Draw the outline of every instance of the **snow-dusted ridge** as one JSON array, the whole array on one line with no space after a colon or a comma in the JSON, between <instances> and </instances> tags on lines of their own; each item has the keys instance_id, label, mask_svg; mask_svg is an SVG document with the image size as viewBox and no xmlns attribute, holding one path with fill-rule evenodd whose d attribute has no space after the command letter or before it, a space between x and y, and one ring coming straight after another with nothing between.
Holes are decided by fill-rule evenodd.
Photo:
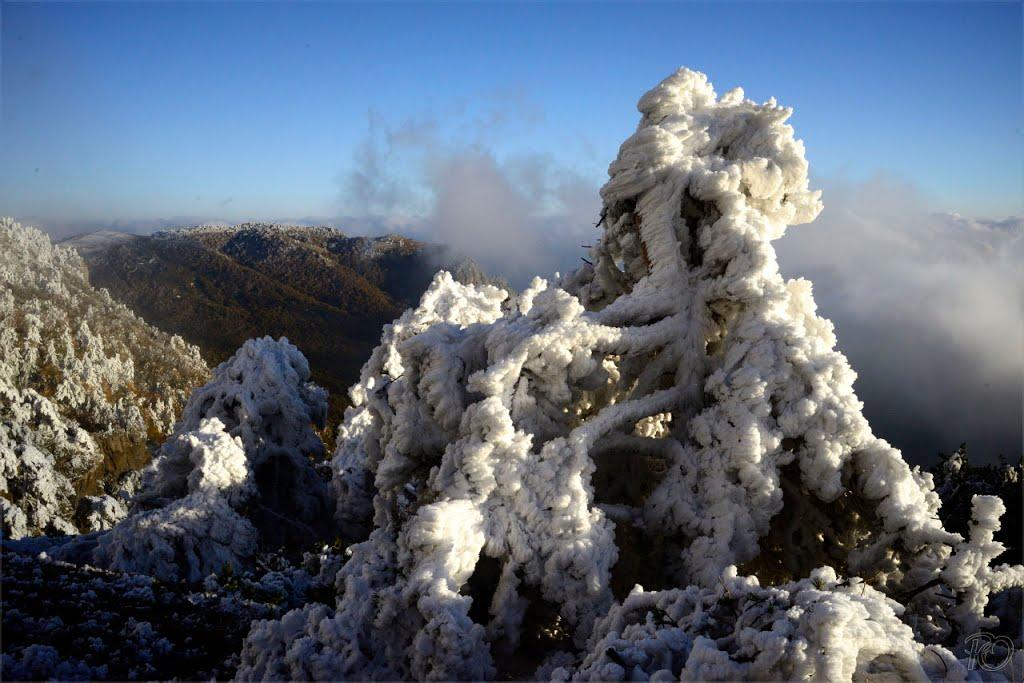
<instances>
[{"instance_id":1,"label":"snow-dusted ridge","mask_svg":"<svg viewBox=\"0 0 1024 683\"><path fill-rule=\"evenodd\" d=\"M112 230L99 230L65 238L59 242L60 246L72 248L80 254L84 255L96 251L108 249L113 245L129 242L139 237L138 235Z\"/></svg>"}]
</instances>

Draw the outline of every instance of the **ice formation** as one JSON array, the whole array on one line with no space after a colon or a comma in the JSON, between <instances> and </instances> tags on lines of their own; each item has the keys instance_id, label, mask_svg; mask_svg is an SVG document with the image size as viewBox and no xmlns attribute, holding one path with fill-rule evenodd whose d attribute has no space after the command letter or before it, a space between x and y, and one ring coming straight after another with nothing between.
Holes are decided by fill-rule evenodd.
<instances>
[{"instance_id":1,"label":"ice formation","mask_svg":"<svg viewBox=\"0 0 1024 683\"><path fill-rule=\"evenodd\" d=\"M323 446L313 428L322 424L326 409L326 393L309 381L309 366L303 355L285 339L276 341L268 337L247 341L232 358L216 368L211 382L192 393L175 431L143 474L139 492L133 497L131 514L106 533L84 538L56 549L55 556L106 568L146 574L168 581L181 580L196 582L229 568L239 569L251 563L259 550L306 547L327 536L333 511L327 485L314 468L313 461L323 457Z\"/></svg>"},{"instance_id":2,"label":"ice formation","mask_svg":"<svg viewBox=\"0 0 1024 683\"><path fill-rule=\"evenodd\" d=\"M208 370L197 349L176 337L160 332L111 299L108 292L91 287L83 260L73 250L53 245L43 232L0 218L0 361L0 495L4 536L12 538L41 533L77 533L75 521L80 494L101 494L123 471L144 465L149 456L148 441L167 435L190 390L207 377Z\"/></svg>"},{"instance_id":3,"label":"ice formation","mask_svg":"<svg viewBox=\"0 0 1024 683\"><path fill-rule=\"evenodd\" d=\"M338 573L336 605L309 605L278 620L255 623L243 650L239 678L473 679L533 674L561 679L795 678L846 679L877 674L916 678L967 675L953 653L965 635L992 623L983 614L989 593L1024 583L1024 567L989 566L1003 548L991 538L1003 506L994 497L976 496L970 538L943 529L930 475L907 465L898 451L872 434L852 389L855 374L838 351L831 323L816 315L809 281L782 279L771 243L791 224L812 221L821 209L819 194L809 189L804 147L785 122L792 112L771 100L757 105L736 89L718 97L704 75L683 68L642 97L638 130L621 147L602 192L601 235L585 267L556 284L537 279L518 297L490 286L465 286L440 273L418 306L388 327L354 389L334 459L337 519L352 556Z\"/></svg>"}]
</instances>

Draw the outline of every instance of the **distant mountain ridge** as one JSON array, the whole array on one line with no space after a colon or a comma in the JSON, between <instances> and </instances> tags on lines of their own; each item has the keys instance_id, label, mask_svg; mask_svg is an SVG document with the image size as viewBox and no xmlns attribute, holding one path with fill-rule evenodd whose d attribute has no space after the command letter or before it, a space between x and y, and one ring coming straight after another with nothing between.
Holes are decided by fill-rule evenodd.
<instances>
[{"instance_id":1,"label":"distant mountain ridge","mask_svg":"<svg viewBox=\"0 0 1024 683\"><path fill-rule=\"evenodd\" d=\"M346 391L380 337L381 329L417 300L439 268L449 270L465 283L489 281L476 264L443 247L396 235L354 238L335 228L295 226L266 223L245 223L234 226L210 225L160 231L148 236L102 231L65 239L61 244L76 248L88 265L91 280L156 327L177 335L198 346L211 366L224 361L247 339L266 335L288 337L309 359L315 381L330 390L332 407L327 425L334 426L340 418Z\"/></svg>"}]
</instances>

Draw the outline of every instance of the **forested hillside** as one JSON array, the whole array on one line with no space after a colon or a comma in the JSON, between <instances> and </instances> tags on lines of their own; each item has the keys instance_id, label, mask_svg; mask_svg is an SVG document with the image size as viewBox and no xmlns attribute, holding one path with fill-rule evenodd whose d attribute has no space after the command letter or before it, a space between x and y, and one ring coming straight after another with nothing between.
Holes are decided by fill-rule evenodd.
<instances>
[{"instance_id":1,"label":"forested hillside","mask_svg":"<svg viewBox=\"0 0 1024 683\"><path fill-rule=\"evenodd\" d=\"M472 261L458 258L444 248L399 236L350 237L333 228L251 224L230 227L211 226L160 232L152 236L135 236L109 232L93 233L64 241L79 250L88 265L92 281L154 325L198 345L210 366L223 362L248 339L266 335L287 337L309 358L315 381L329 390L331 410L327 425L338 424L348 388L357 378L360 367L379 338L381 328L418 299L439 267L447 268L468 284L486 280Z\"/></svg>"},{"instance_id":2,"label":"forested hillside","mask_svg":"<svg viewBox=\"0 0 1024 683\"><path fill-rule=\"evenodd\" d=\"M41 532L55 534L105 528L124 512L122 502L112 495L120 488L124 476L148 463L152 447L170 432L190 392L205 380L209 372L197 349L179 338L153 328L103 290L92 287L83 259L71 249L53 245L42 232L4 218L0 223L0 341L4 352L0 362L0 497L4 536L15 537Z\"/></svg>"}]
</instances>

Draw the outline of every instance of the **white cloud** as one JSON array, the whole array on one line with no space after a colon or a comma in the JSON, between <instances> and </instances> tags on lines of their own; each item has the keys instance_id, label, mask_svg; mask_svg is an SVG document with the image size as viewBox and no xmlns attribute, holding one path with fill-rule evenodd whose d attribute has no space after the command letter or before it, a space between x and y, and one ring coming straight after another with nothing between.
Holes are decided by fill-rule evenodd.
<instances>
[{"instance_id":1,"label":"white cloud","mask_svg":"<svg viewBox=\"0 0 1024 683\"><path fill-rule=\"evenodd\" d=\"M374 232L397 232L448 245L480 262L490 272L507 278L520 286L535 274L548 274L576 267L585 251L579 244L592 242L597 232L592 227L599 212L598 183L552 156L527 154L501 157L493 144L504 129L536 120L534 115L500 111L501 100L488 109L467 114L465 125L448 120L443 127L437 119L427 116L386 125L372 113L366 137L360 143L349 168L341 177L340 209L349 216L338 221L343 226L358 225ZM455 129L448 136L442 129Z\"/></svg>"},{"instance_id":2,"label":"white cloud","mask_svg":"<svg viewBox=\"0 0 1024 683\"><path fill-rule=\"evenodd\" d=\"M1000 452L1013 459L1021 454L1021 394L1024 346L1024 217L984 220L933 212L913 186L882 176L865 183L824 182L825 211L812 225L794 227L776 244L783 271L789 277L801 275L812 279L820 312L835 322L840 346L860 375L855 387L876 432L905 449L912 460L925 463L940 449L947 451L966 440L978 458L993 459Z\"/></svg>"}]
</instances>

